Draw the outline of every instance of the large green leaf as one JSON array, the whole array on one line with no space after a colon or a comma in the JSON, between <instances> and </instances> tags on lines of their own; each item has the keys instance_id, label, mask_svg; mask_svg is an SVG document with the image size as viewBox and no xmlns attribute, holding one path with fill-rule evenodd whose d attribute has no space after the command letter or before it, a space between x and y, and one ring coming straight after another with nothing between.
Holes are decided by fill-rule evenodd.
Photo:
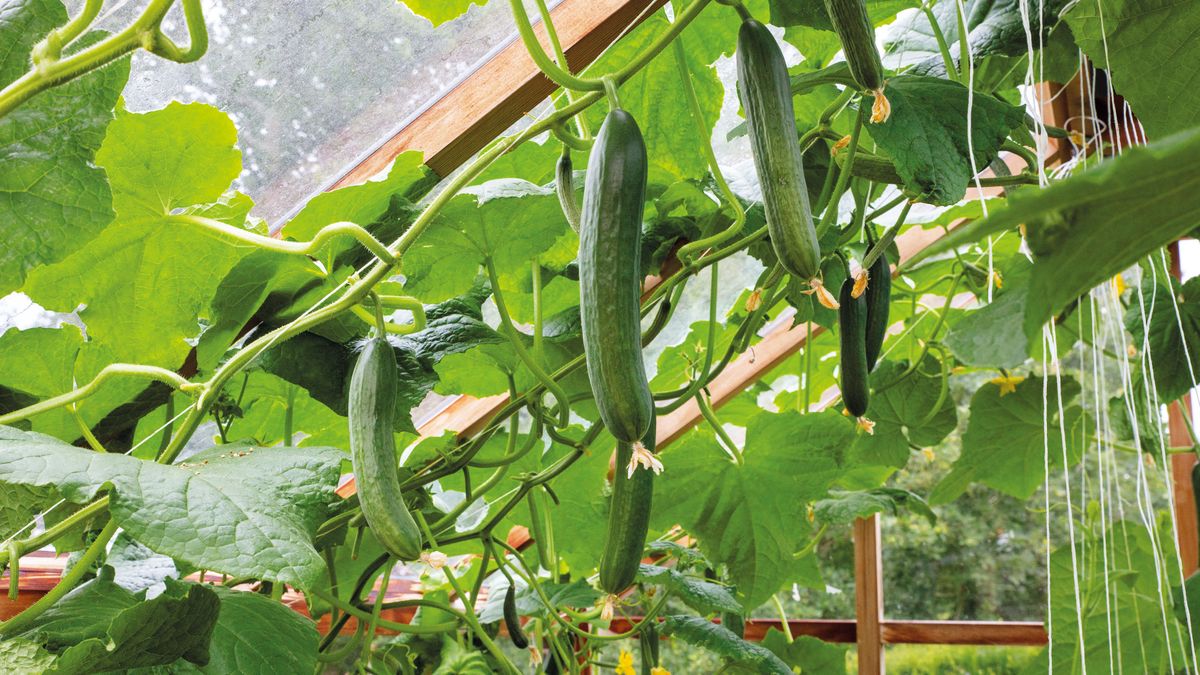
<instances>
[{"instance_id":1,"label":"large green leaf","mask_svg":"<svg viewBox=\"0 0 1200 675\"><path fill-rule=\"evenodd\" d=\"M501 179L470 188L450 201L404 256L405 290L427 302L438 302L469 292L485 259L490 257L501 274L525 270L531 260L549 249L568 228L554 190L518 180Z\"/></svg>"},{"instance_id":2,"label":"large green leaf","mask_svg":"<svg viewBox=\"0 0 1200 675\"><path fill-rule=\"evenodd\" d=\"M1097 67L1107 69L1117 93L1124 96L1151 138L1158 139L1200 124L1200 73L1192 66L1200 61L1200 41L1195 40L1200 28L1200 4L1175 0L1089 0L1073 4L1065 16L1079 46Z\"/></svg>"},{"instance_id":3,"label":"large green leaf","mask_svg":"<svg viewBox=\"0 0 1200 675\"><path fill-rule=\"evenodd\" d=\"M957 247L1026 224L1029 245L1035 257L1023 327L1031 340L1037 337L1043 324L1081 295L1158 248L1193 230L1200 222L1200 172L1193 170L1200 161L1200 127L1145 146L1132 147L1121 155L1041 190L1029 188L1013 193L1006 207L993 210L988 217L958 228L908 261L907 266Z\"/></svg>"},{"instance_id":4,"label":"large green leaf","mask_svg":"<svg viewBox=\"0 0 1200 675\"><path fill-rule=\"evenodd\" d=\"M807 675L844 675L846 671L846 656L848 649L845 645L832 644L811 636L803 635L790 642L782 631L772 627L767 632L761 642L762 646L770 650L789 666L799 667L801 672Z\"/></svg>"},{"instance_id":5,"label":"large green leaf","mask_svg":"<svg viewBox=\"0 0 1200 675\"><path fill-rule=\"evenodd\" d=\"M829 487L844 471L843 456L855 433L853 423L834 411L804 415L794 412L762 413L748 422L743 464L739 466L727 457L711 434L696 429L661 453L665 469L656 481L654 521L661 529L677 523L700 539L700 548L712 562L726 564L746 607L756 607L768 598L792 575L792 555L804 543L807 533L795 524L805 522L807 503L823 497Z\"/></svg>"},{"instance_id":6,"label":"large green leaf","mask_svg":"<svg viewBox=\"0 0 1200 675\"><path fill-rule=\"evenodd\" d=\"M130 536L154 550L200 568L287 583L304 589L321 581L325 572L325 563L312 545L312 537L337 497L334 493L344 453L332 448L277 448L221 447L199 454L180 465L164 465L123 455L102 454L73 447L47 436L0 426L0 483L41 487L53 486L69 501L83 504L111 485L110 513Z\"/></svg>"},{"instance_id":7,"label":"large green leaf","mask_svg":"<svg viewBox=\"0 0 1200 675\"><path fill-rule=\"evenodd\" d=\"M993 84L998 84L989 72L989 58L993 57L1008 70L1019 64L1017 60L1002 57L1025 57L1031 40L1035 50L1045 43L1066 0L1045 0L1025 5L1025 11L1033 31L1028 37L1025 31L1021 0L965 0L964 5L972 63L976 68L973 81L977 89L982 84L985 91L990 91ZM884 53L901 59L904 64L914 64L910 73L946 77L945 63L928 19L923 12L911 12L900 18L889 29L890 39L883 41ZM948 44L955 67L960 68L958 4L952 0L933 4L932 10ZM1061 73L1053 73L1048 79L1064 80ZM1019 68L1019 76L1024 78L1025 70L1023 66Z\"/></svg>"},{"instance_id":8,"label":"large green leaf","mask_svg":"<svg viewBox=\"0 0 1200 675\"><path fill-rule=\"evenodd\" d=\"M909 366L908 362L881 361L870 377L873 390L866 417L876 423L872 434L863 433L856 436L849 455L851 463L857 466L872 465L901 468L907 464L910 454L910 444L920 447L929 447L937 444L956 428L958 419L953 397L943 394L943 380L940 373L941 366L937 360L930 356L911 374L901 378Z\"/></svg>"},{"instance_id":9,"label":"large green leaf","mask_svg":"<svg viewBox=\"0 0 1200 675\"><path fill-rule=\"evenodd\" d=\"M107 170L113 191L113 207L121 219L167 215L177 208L216 201L242 170L241 153L236 149L237 131L232 121L217 108L199 103L185 104L173 102L163 109L145 113L121 113L110 126L103 145L96 154L96 163Z\"/></svg>"},{"instance_id":10,"label":"large green leaf","mask_svg":"<svg viewBox=\"0 0 1200 675\"><path fill-rule=\"evenodd\" d=\"M106 570L98 577L74 589L37 618L23 637L41 642L58 654L52 673L90 673L121 669L167 665L181 658L202 665L209 657L209 640L213 633L220 605L217 594L207 585L166 580L165 591L152 599L123 589L112 581L111 570Z\"/></svg>"},{"instance_id":11,"label":"large green leaf","mask_svg":"<svg viewBox=\"0 0 1200 675\"><path fill-rule=\"evenodd\" d=\"M976 94L972 102L967 88L959 83L933 77L905 75L889 79L885 92L892 105L892 114L886 122L870 125L869 132L882 150L891 157L907 188L932 204L947 205L954 204L963 198L975 170L982 171L997 156L1000 146L1011 130L1023 123L1024 110L987 95Z\"/></svg>"},{"instance_id":12,"label":"large green leaf","mask_svg":"<svg viewBox=\"0 0 1200 675\"><path fill-rule=\"evenodd\" d=\"M671 568L643 564L639 566L638 580L645 583L661 585L693 609L703 614L726 612L742 614L745 610L735 599L729 589L714 582L679 572Z\"/></svg>"},{"instance_id":13,"label":"large green leaf","mask_svg":"<svg viewBox=\"0 0 1200 675\"><path fill-rule=\"evenodd\" d=\"M1049 466L1063 468L1063 438L1065 434L1067 462L1070 466L1078 461L1085 446L1082 411L1071 402L1080 393L1080 385L1072 378L1064 376L1060 380L1031 377L1016 383L1014 391L1007 391L1001 383L988 383L978 389L971 400L969 424L962 438L962 450L950 473L936 486L929 500L935 505L949 502L961 494L971 482L979 482L1020 499L1028 499L1046 478L1045 465L1048 458ZM1060 419L1060 407L1066 420Z\"/></svg>"},{"instance_id":14,"label":"large green leaf","mask_svg":"<svg viewBox=\"0 0 1200 675\"><path fill-rule=\"evenodd\" d=\"M218 586L214 588L220 600L220 611L209 648L210 661L201 668L201 672L217 675L236 673L244 675L272 675L276 673L308 673L313 671L317 664L318 635L315 624L286 605L256 593L232 591Z\"/></svg>"},{"instance_id":15,"label":"large green leaf","mask_svg":"<svg viewBox=\"0 0 1200 675\"><path fill-rule=\"evenodd\" d=\"M1141 293L1133 292L1132 307L1126 311L1126 327L1134 337L1134 346L1140 351L1149 347L1155 386L1160 401L1171 401L1190 391L1195 385L1193 377L1200 377L1200 278L1193 278L1181 286L1171 280L1174 293L1164 285L1148 281L1143 284ZM1142 399L1142 390L1138 386L1137 395Z\"/></svg>"},{"instance_id":16,"label":"large green leaf","mask_svg":"<svg viewBox=\"0 0 1200 675\"><path fill-rule=\"evenodd\" d=\"M701 178L707 174L707 167L697 135L672 49L668 49L620 86L622 105L635 119L646 141L650 182L668 185L680 179ZM726 45L733 46L735 33L729 32L725 40L714 39L713 34L689 30L683 34L693 85L710 134L720 112L723 88L715 70L707 67ZM631 31L611 48L585 72L591 76L615 71L645 49L670 26L660 11ZM604 106L595 106L587 112L593 130L598 129L605 113ZM721 14L726 25L736 26L736 18ZM722 9L712 8L706 12Z\"/></svg>"},{"instance_id":17,"label":"large green leaf","mask_svg":"<svg viewBox=\"0 0 1200 675\"><path fill-rule=\"evenodd\" d=\"M850 524L856 519L883 512L894 516L899 515L902 508L924 517L932 524L936 521L936 516L921 497L907 490L882 487L869 490L854 492L831 491L830 497L816 502L814 506L814 513L816 521L823 524Z\"/></svg>"},{"instance_id":18,"label":"large green leaf","mask_svg":"<svg viewBox=\"0 0 1200 675\"><path fill-rule=\"evenodd\" d=\"M666 617L661 626L661 630L664 635L677 637L693 645L701 647L720 657L749 668L755 673L781 675L791 675L792 671L780 658L767 648L746 641L726 628L701 617L672 615Z\"/></svg>"},{"instance_id":19,"label":"large green leaf","mask_svg":"<svg viewBox=\"0 0 1200 675\"><path fill-rule=\"evenodd\" d=\"M93 161L129 73L129 59L121 59L111 65L34 96L0 119L0 212L5 244L0 250L0 297L19 287L31 269L57 261L85 245L113 219L112 196L104 173ZM3 3L0 18L0 87L8 84L30 68L29 51L47 32L68 19L59 0L23 0ZM90 34L80 44L94 43L101 34Z\"/></svg>"}]
</instances>

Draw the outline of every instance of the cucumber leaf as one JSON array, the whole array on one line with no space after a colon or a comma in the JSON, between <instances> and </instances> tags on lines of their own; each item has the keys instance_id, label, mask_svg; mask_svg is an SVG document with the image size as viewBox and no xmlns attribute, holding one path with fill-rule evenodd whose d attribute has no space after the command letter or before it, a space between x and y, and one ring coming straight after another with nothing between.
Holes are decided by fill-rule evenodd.
<instances>
[{"instance_id":1,"label":"cucumber leaf","mask_svg":"<svg viewBox=\"0 0 1200 675\"><path fill-rule=\"evenodd\" d=\"M1024 122L1024 110L988 95L976 94L972 102L967 88L956 82L927 76L903 75L888 80L885 91L892 106L891 117L885 122L867 125L867 130L884 154L891 157L908 190L923 195L922 200L939 205L954 205L964 197L975 170L982 171L998 154L999 148L1010 132ZM968 115L969 105L971 114L970 136L968 140Z\"/></svg>"},{"instance_id":2,"label":"cucumber leaf","mask_svg":"<svg viewBox=\"0 0 1200 675\"><path fill-rule=\"evenodd\" d=\"M286 583L301 588L322 582L326 564L311 543L314 534L337 498L334 492L345 453L333 448L260 448L221 446L200 454L179 465L164 465L120 454L102 454L74 447L50 437L0 426L0 482L35 487L54 486L65 500L83 504L111 486L110 514L131 537L155 551L200 568ZM212 527L214 522L231 523L237 527Z\"/></svg>"},{"instance_id":3,"label":"cucumber leaf","mask_svg":"<svg viewBox=\"0 0 1200 675\"><path fill-rule=\"evenodd\" d=\"M720 657L749 668L756 673L779 675L791 675L792 670L770 650L762 646L748 642L725 627L700 617L692 616L671 615L665 618L660 628L663 635L678 637L688 643L705 649Z\"/></svg>"},{"instance_id":4,"label":"cucumber leaf","mask_svg":"<svg viewBox=\"0 0 1200 675\"><path fill-rule=\"evenodd\" d=\"M1098 67L1106 69L1117 92L1127 100L1151 139L1158 139L1200 124L1200 70L1182 65L1200 63L1200 42L1195 39L1200 30L1200 4L1170 0L1090 0L1073 4L1064 16L1079 46Z\"/></svg>"}]
</instances>

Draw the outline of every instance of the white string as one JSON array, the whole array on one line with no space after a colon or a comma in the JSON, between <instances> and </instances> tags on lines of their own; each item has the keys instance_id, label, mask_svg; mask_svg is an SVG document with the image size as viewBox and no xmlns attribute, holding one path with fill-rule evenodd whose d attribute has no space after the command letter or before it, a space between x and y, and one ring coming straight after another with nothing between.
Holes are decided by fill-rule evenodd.
<instances>
[{"instance_id":1,"label":"white string","mask_svg":"<svg viewBox=\"0 0 1200 675\"><path fill-rule=\"evenodd\" d=\"M1084 618L1079 585L1079 553L1076 542L1070 480L1070 464L1067 451L1066 420L1062 399L1061 368L1057 354L1057 343L1056 328L1053 322L1049 322L1043 329L1043 422L1044 448L1047 465L1049 461L1049 420L1048 389L1051 375L1047 370L1047 350L1049 354L1049 364L1053 366L1057 397L1058 423L1062 454L1063 478L1065 489L1068 531L1073 579L1073 587L1080 653L1086 656L1086 644L1084 634ZM1081 659L1082 675L1087 673L1086 659Z\"/></svg>"},{"instance_id":2,"label":"white string","mask_svg":"<svg viewBox=\"0 0 1200 675\"><path fill-rule=\"evenodd\" d=\"M66 498L62 498L35 516L30 522L9 536L2 542L0 542L0 547L5 547L17 537L34 527L37 519L43 519L47 516L56 508L66 502ZM130 453L142 446L152 438L189 412L190 407L185 407L179 413L156 429L151 432L128 451Z\"/></svg>"}]
</instances>

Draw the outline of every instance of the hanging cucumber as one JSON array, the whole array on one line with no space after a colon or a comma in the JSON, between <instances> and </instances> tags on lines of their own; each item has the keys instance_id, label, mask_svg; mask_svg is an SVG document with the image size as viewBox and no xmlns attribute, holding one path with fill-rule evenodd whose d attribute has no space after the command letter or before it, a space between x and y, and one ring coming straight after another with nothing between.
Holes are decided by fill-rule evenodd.
<instances>
[{"instance_id":1,"label":"hanging cucumber","mask_svg":"<svg viewBox=\"0 0 1200 675\"><path fill-rule=\"evenodd\" d=\"M868 271L868 284L864 294L866 309L865 352L868 371L873 371L879 357L889 324L891 281L891 271L886 251L882 251Z\"/></svg>"},{"instance_id":2,"label":"hanging cucumber","mask_svg":"<svg viewBox=\"0 0 1200 675\"><path fill-rule=\"evenodd\" d=\"M580 225L580 211L576 200L573 179L573 166L570 154L570 149L564 145L563 151L558 160L556 165L555 182L556 192L565 218L572 229L578 232Z\"/></svg>"},{"instance_id":3,"label":"hanging cucumber","mask_svg":"<svg viewBox=\"0 0 1200 675\"><path fill-rule=\"evenodd\" d=\"M643 556L651 513L654 470L648 467L639 467L629 471L634 454L633 444L620 442L617 446L616 461L605 542L599 565L600 588L611 594L617 594L632 584ZM652 420L650 427L639 444L648 452L654 452L656 427Z\"/></svg>"},{"instance_id":4,"label":"hanging cucumber","mask_svg":"<svg viewBox=\"0 0 1200 675\"><path fill-rule=\"evenodd\" d=\"M616 108L610 111L596 137L588 163L580 225L579 262L582 334L589 380L601 418L611 434L622 443L637 442L651 425L653 402L642 359L640 325L641 261L641 233L647 170L646 147L636 122L626 111Z\"/></svg>"},{"instance_id":5,"label":"hanging cucumber","mask_svg":"<svg viewBox=\"0 0 1200 675\"><path fill-rule=\"evenodd\" d=\"M368 340L356 363L351 377L348 401L349 435L352 464L357 484L357 492L362 513L376 538L388 552L401 560L409 561L418 559L422 546L420 531L405 503L401 493L393 428L398 371L393 349L385 338L378 337Z\"/></svg>"},{"instance_id":6,"label":"hanging cucumber","mask_svg":"<svg viewBox=\"0 0 1200 675\"><path fill-rule=\"evenodd\" d=\"M801 152L796 131L789 77L783 56L775 39L764 25L752 19L746 19L740 28L737 49L738 87L747 122L756 171L762 188L763 202L772 247L786 271L802 280L814 278L819 272L821 252L811 214Z\"/></svg>"},{"instance_id":7,"label":"hanging cucumber","mask_svg":"<svg viewBox=\"0 0 1200 675\"><path fill-rule=\"evenodd\" d=\"M639 631L639 641L641 661L641 675L652 675L653 671L659 666L660 656L660 639L658 634L656 622L652 621L645 623Z\"/></svg>"},{"instance_id":8,"label":"hanging cucumber","mask_svg":"<svg viewBox=\"0 0 1200 675\"><path fill-rule=\"evenodd\" d=\"M874 27L867 12L866 0L825 0L825 6L832 24L842 44L847 63L856 82L862 87L870 91L874 97L871 122L878 123L886 121L890 115L890 105L883 92L885 86L884 71L875 40Z\"/></svg>"},{"instance_id":9,"label":"hanging cucumber","mask_svg":"<svg viewBox=\"0 0 1200 675\"><path fill-rule=\"evenodd\" d=\"M854 297L853 291L854 281L852 277L843 282L839 297L839 325L841 352L840 369L840 384L844 406L853 417L863 417L867 411L869 400L869 370L867 366L866 342L867 304L864 296Z\"/></svg>"},{"instance_id":10,"label":"hanging cucumber","mask_svg":"<svg viewBox=\"0 0 1200 675\"><path fill-rule=\"evenodd\" d=\"M529 645L529 641L522 629L516 606L516 587L510 583L503 602L503 619L512 644L519 649L526 649Z\"/></svg>"}]
</instances>

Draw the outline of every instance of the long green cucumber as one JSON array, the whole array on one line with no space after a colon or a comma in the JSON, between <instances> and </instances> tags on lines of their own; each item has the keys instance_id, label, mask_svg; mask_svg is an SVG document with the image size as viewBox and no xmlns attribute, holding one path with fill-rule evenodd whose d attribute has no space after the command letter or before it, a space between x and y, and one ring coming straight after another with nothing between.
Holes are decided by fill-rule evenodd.
<instances>
[{"instance_id":1,"label":"long green cucumber","mask_svg":"<svg viewBox=\"0 0 1200 675\"><path fill-rule=\"evenodd\" d=\"M632 444L619 442L617 446L616 461L605 542L599 565L600 588L609 593L616 594L633 584L644 552L651 513L654 472L641 466L634 471L632 477L628 476L627 468L633 453ZM647 450L654 452L656 425L652 422L641 443Z\"/></svg>"},{"instance_id":2,"label":"long green cucumber","mask_svg":"<svg viewBox=\"0 0 1200 675\"><path fill-rule=\"evenodd\" d=\"M646 147L635 120L626 111L616 108L610 111L597 135L589 159L581 214L579 260L582 335L589 380L601 418L609 431L620 442L631 443L641 439L653 418L653 402L643 363L640 339L641 239L647 168Z\"/></svg>"},{"instance_id":3,"label":"long green cucumber","mask_svg":"<svg viewBox=\"0 0 1200 675\"><path fill-rule=\"evenodd\" d=\"M866 308L865 352L868 370L873 371L879 357L889 324L891 281L891 270L886 251L883 251L868 270L869 277L868 286L864 293Z\"/></svg>"},{"instance_id":4,"label":"long green cucumber","mask_svg":"<svg viewBox=\"0 0 1200 675\"><path fill-rule=\"evenodd\" d=\"M404 501L400 487L393 427L398 371L393 349L385 338L379 337L368 340L356 363L351 377L348 401L349 435L352 463L357 485L357 493L362 513L376 538L388 552L402 560L409 561L419 558L422 546L421 534Z\"/></svg>"},{"instance_id":5,"label":"long green cucumber","mask_svg":"<svg viewBox=\"0 0 1200 675\"><path fill-rule=\"evenodd\" d=\"M786 64L777 42L764 25L749 18L740 27L737 51L738 87L745 114L756 171L761 185L763 201L771 244L785 271L803 280L814 278L819 272L821 252L812 218L804 174L802 155L797 137L790 85Z\"/></svg>"},{"instance_id":6,"label":"long green cucumber","mask_svg":"<svg viewBox=\"0 0 1200 675\"><path fill-rule=\"evenodd\" d=\"M869 369L867 365L866 342L867 307L865 296L854 297L853 292L854 278L849 278L844 281L839 294L839 325L841 352L840 357L840 380L843 403L852 416L861 417L865 415L869 402Z\"/></svg>"},{"instance_id":7,"label":"long green cucumber","mask_svg":"<svg viewBox=\"0 0 1200 675\"><path fill-rule=\"evenodd\" d=\"M864 88L873 91L881 89L884 85L884 71L875 41L874 27L868 15L865 0L825 0L825 6L832 24L842 44L847 63L856 82Z\"/></svg>"}]
</instances>

